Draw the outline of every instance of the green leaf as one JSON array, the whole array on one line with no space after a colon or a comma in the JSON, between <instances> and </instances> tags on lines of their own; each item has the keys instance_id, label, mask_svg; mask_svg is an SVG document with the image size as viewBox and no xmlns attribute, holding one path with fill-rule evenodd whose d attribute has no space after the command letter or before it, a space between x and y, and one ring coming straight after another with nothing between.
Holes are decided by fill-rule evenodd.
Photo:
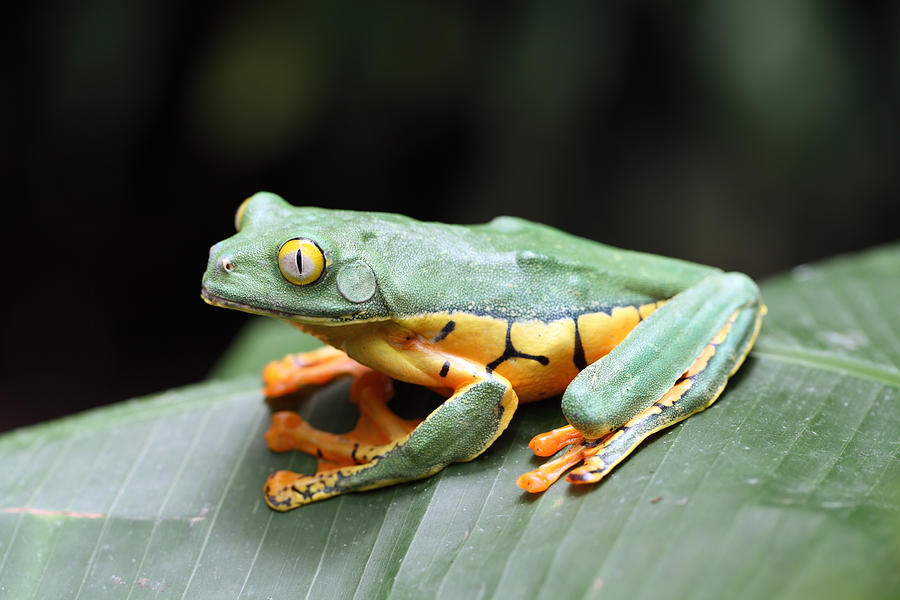
<instances>
[{"instance_id":1,"label":"green leaf","mask_svg":"<svg viewBox=\"0 0 900 600\"><path fill-rule=\"evenodd\" d=\"M255 375L207 383L9 433L0 438L0 598L36 598L444 598L879 598L900 597L900 274L900 244L795 270L762 286L770 311L754 353L714 407L651 439L599 485L586 489L559 483L542 495L527 496L513 484L517 475L537 465L526 445L531 436L563 422L557 401L522 406L508 431L480 459L450 467L428 480L338 498L282 514L265 508L260 489L266 475L274 469L312 470L313 460L297 453L275 455L263 442L268 416ZM252 326L217 370L218 377L257 370L262 362L305 343L289 328L265 321ZM350 415L344 383L318 394L301 412L319 426L345 427ZM421 391L403 390L418 402Z\"/></svg>"}]
</instances>

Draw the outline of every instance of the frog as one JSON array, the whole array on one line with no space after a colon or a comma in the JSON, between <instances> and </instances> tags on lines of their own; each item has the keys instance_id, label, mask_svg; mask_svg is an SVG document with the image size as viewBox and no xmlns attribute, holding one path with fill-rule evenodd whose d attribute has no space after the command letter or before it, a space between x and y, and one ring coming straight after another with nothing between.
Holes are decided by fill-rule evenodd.
<instances>
[{"instance_id":1,"label":"frog","mask_svg":"<svg viewBox=\"0 0 900 600\"><path fill-rule=\"evenodd\" d=\"M565 425L535 435L528 447L546 462L517 478L516 484L528 493L542 493L562 477L572 485L596 484L651 435L711 406L751 351L766 310L757 285L747 275L673 258L615 248L544 225L505 215L475 226L420 221L398 214L293 206L273 192L258 192L241 203L235 215L235 234L211 247L200 295L210 305L279 318L324 342L322 347L273 361L263 370L264 394L271 399L321 388L340 378L351 377L349 399L359 408L356 428L342 435L316 429L294 410L276 410L264 439L274 452L302 451L318 459L315 474L279 470L269 475L263 488L265 502L274 510L285 511L333 497L426 478L454 463L471 461L487 450L508 426L519 404L560 396ZM397 380L436 391L439 402L423 419L404 419L389 407Z\"/></svg>"}]
</instances>

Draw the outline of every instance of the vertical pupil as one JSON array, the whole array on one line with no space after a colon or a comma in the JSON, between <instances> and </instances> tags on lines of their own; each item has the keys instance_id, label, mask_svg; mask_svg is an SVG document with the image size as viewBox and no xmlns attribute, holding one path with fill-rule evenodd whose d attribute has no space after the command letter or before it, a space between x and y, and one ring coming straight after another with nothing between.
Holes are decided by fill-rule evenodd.
<instances>
[{"instance_id":1,"label":"vertical pupil","mask_svg":"<svg viewBox=\"0 0 900 600\"><path fill-rule=\"evenodd\" d=\"M301 277L304 276L303 261L303 255L301 250L297 250L295 254L295 260L297 268L297 272L299 273Z\"/></svg>"}]
</instances>

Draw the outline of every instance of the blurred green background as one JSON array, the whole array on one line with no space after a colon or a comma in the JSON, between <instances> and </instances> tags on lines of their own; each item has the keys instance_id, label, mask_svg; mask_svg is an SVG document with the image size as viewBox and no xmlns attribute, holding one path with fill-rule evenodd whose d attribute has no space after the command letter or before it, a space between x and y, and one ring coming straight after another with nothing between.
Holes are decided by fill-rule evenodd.
<instances>
[{"instance_id":1,"label":"blurred green background","mask_svg":"<svg viewBox=\"0 0 900 600\"><path fill-rule=\"evenodd\" d=\"M709 263L761 277L809 261L897 239L900 190L900 2L537 2L223 2L204 6L172 1L53 0L7 8L2 103L5 279L0 429L202 379L245 318L208 307L198 297L208 246L231 234L233 211L242 199L260 189L278 192L294 204L405 212L420 219L476 223L500 214L518 215L612 244Z\"/></svg>"}]
</instances>

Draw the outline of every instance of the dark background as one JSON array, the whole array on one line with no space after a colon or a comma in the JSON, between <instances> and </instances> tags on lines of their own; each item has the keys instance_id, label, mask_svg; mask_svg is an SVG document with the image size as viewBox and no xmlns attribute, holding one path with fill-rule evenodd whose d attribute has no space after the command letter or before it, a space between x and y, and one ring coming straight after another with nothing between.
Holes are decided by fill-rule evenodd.
<instances>
[{"instance_id":1,"label":"dark background","mask_svg":"<svg viewBox=\"0 0 900 600\"><path fill-rule=\"evenodd\" d=\"M2 102L3 262L2 429L200 380L244 321L243 315L207 307L198 294L209 245L231 234L233 212L242 199L260 189L278 192L292 203L401 212L432 221L477 222L505 213L541 221L612 244L714 264L760 278L802 263L896 239L900 185L900 2L796 2L466 2L457 4L322 2L221 2L205 7L175 0L18 3L5 17Z\"/></svg>"}]
</instances>

